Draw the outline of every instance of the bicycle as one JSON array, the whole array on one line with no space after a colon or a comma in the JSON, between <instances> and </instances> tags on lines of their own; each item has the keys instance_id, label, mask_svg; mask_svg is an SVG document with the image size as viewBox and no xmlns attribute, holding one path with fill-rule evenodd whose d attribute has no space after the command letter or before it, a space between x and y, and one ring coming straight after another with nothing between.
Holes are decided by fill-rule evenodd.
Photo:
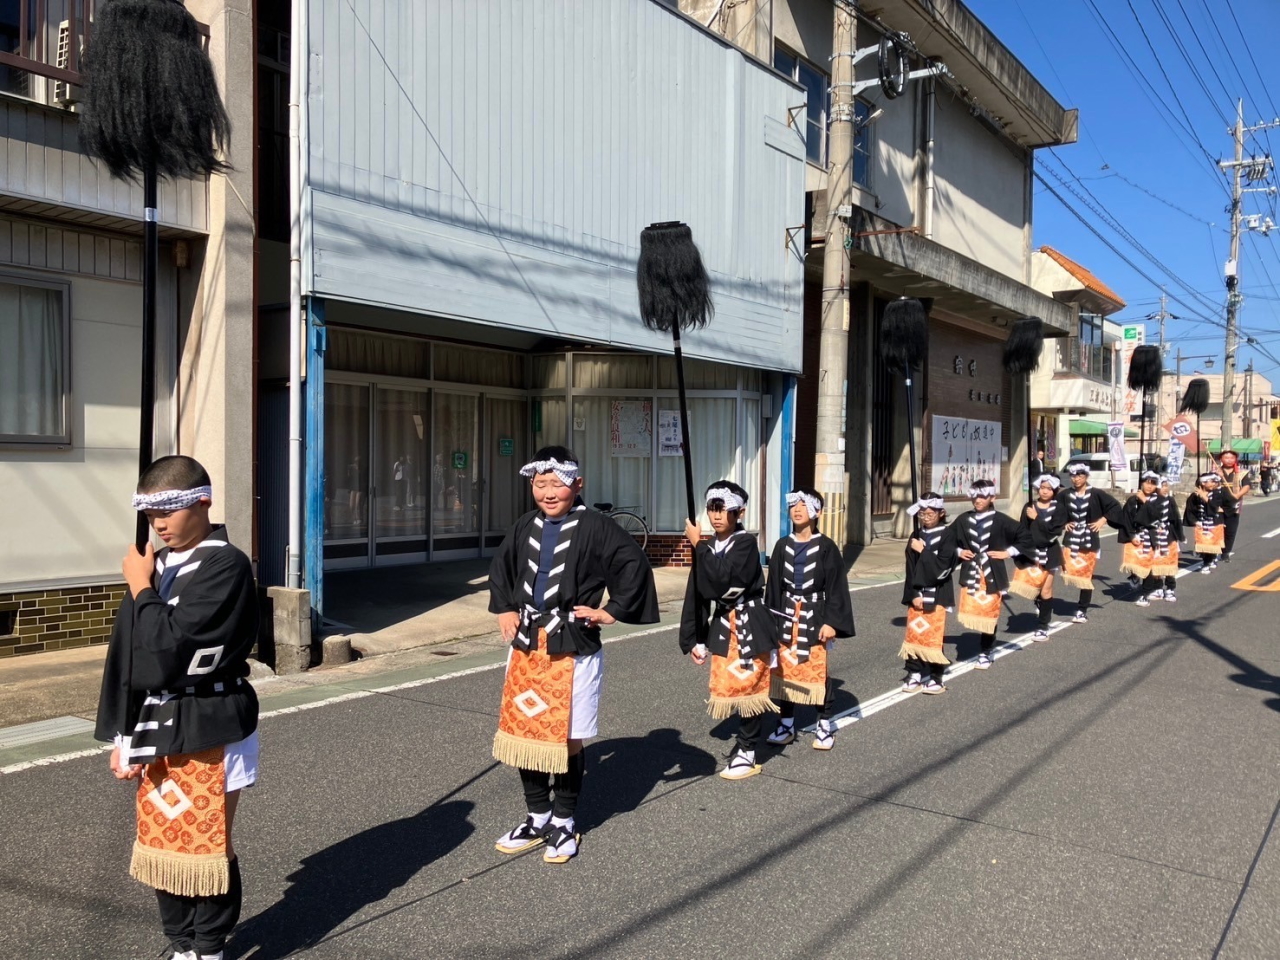
<instances>
[{"instance_id":1,"label":"bicycle","mask_svg":"<svg viewBox=\"0 0 1280 960\"><path fill-rule=\"evenodd\" d=\"M643 551L647 547L650 531L648 524L643 516L635 512L640 509L639 505L634 506L618 507L611 503L593 503L594 508L610 517L625 531L633 536Z\"/></svg>"}]
</instances>

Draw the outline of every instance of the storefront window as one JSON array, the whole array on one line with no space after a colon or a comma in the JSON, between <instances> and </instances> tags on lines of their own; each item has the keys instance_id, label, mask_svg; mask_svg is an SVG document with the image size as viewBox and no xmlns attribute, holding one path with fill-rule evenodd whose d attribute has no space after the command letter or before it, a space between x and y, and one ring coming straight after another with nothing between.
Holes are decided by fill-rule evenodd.
<instances>
[{"instance_id":1,"label":"storefront window","mask_svg":"<svg viewBox=\"0 0 1280 960\"><path fill-rule=\"evenodd\" d=\"M737 390L740 368L715 362L690 358L684 360L686 388L690 390L704 389L711 390ZM674 389L678 388L674 359L669 357L659 357L658 362L658 388L663 389Z\"/></svg>"},{"instance_id":2,"label":"storefront window","mask_svg":"<svg viewBox=\"0 0 1280 960\"><path fill-rule=\"evenodd\" d=\"M566 445L566 403L563 398L553 397L537 397L532 400L532 417L534 441L533 452L543 447L555 445Z\"/></svg>"},{"instance_id":3,"label":"storefront window","mask_svg":"<svg viewBox=\"0 0 1280 960\"><path fill-rule=\"evenodd\" d=\"M588 503L607 502L647 515L650 501L652 430L652 400L644 397L590 397L574 399L572 450L577 456L587 483L584 496Z\"/></svg>"},{"instance_id":4,"label":"storefront window","mask_svg":"<svg viewBox=\"0 0 1280 960\"><path fill-rule=\"evenodd\" d=\"M564 389L567 384L567 359L564 354L535 356L531 358L531 387L535 389Z\"/></svg>"},{"instance_id":5,"label":"storefront window","mask_svg":"<svg viewBox=\"0 0 1280 960\"><path fill-rule=\"evenodd\" d=\"M585 354L574 354L574 386L578 388L651 389L653 376L651 356L593 356Z\"/></svg>"},{"instance_id":6,"label":"storefront window","mask_svg":"<svg viewBox=\"0 0 1280 960\"><path fill-rule=\"evenodd\" d=\"M367 333L336 327L329 327L328 332L325 364L328 369L359 373L425 379L429 376L430 343L426 341Z\"/></svg>"},{"instance_id":7,"label":"storefront window","mask_svg":"<svg viewBox=\"0 0 1280 960\"><path fill-rule=\"evenodd\" d=\"M325 408L324 412L325 506L326 510L324 535L326 540L349 540L366 538L368 534L368 520L366 496L368 485L369 409L369 387L330 382L325 389Z\"/></svg>"},{"instance_id":8,"label":"storefront window","mask_svg":"<svg viewBox=\"0 0 1280 960\"><path fill-rule=\"evenodd\" d=\"M479 349L451 344L437 343L434 350L434 376L436 380L501 387L522 388L525 384L523 355L504 351Z\"/></svg>"},{"instance_id":9,"label":"storefront window","mask_svg":"<svg viewBox=\"0 0 1280 960\"><path fill-rule=\"evenodd\" d=\"M735 399L690 398L689 409L695 501L701 507L703 493L709 484L718 479L737 479L737 403ZM656 523L653 528L663 531L680 531L684 528L686 508L683 461L677 449L672 456L660 456L658 467L658 497L655 507ZM659 419L663 410L678 411L678 403L672 398L663 398L660 402ZM752 510L757 504L753 501L749 507L748 526L755 527L750 518L759 515ZM751 492L751 486L743 484Z\"/></svg>"},{"instance_id":10,"label":"storefront window","mask_svg":"<svg viewBox=\"0 0 1280 960\"><path fill-rule=\"evenodd\" d=\"M474 539L468 536L479 532L479 475L477 433L478 405L476 396L436 392L435 397L435 423L432 495L433 499L433 532L437 542L436 549L464 548L476 545Z\"/></svg>"}]
</instances>

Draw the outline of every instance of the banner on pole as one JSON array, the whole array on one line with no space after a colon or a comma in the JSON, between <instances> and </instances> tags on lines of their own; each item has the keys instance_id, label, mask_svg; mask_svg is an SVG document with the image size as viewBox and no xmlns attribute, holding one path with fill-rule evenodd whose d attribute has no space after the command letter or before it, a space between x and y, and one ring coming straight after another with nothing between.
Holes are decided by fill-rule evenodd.
<instances>
[{"instance_id":1,"label":"banner on pole","mask_svg":"<svg viewBox=\"0 0 1280 960\"><path fill-rule=\"evenodd\" d=\"M1109 422L1107 431L1109 439L1110 466L1113 471L1123 471L1128 469L1128 459L1124 442L1124 422Z\"/></svg>"},{"instance_id":2,"label":"banner on pole","mask_svg":"<svg viewBox=\"0 0 1280 960\"><path fill-rule=\"evenodd\" d=\"M1180 480L1185 458L1186 446L1175 437L1171 437L1169 443L1169 449L1165 474L1173 484L1177 484Z\"/></svg>"}]
</instances>

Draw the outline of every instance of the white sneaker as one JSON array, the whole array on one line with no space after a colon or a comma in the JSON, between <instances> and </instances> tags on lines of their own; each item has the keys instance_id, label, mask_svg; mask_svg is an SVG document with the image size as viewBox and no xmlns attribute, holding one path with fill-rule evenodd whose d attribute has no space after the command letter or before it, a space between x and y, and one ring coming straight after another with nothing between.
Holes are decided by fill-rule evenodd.
<instances>
[{"instance_id":1,"label":"white sneaker","mask_svg":"<svg viewBox=\"0 0 1280 960\"><path fill-rule=\"evenodd\" d=\"M772 745L779 746L783 746L792 743L796 738L795 728L793 720L780 720L774 731L766 738L766 742Z\"/></svg>"},{"instance_id":2,"label":"white sneaker","mask_svg":"<svg viewBox=\"0 0 1280 960\"><path fill-rule=\"evenodd\" d=\"M815 731L815 738L812 745L814 749L828 751L833 748L836 730L836 726L833 721L820 719L817 724Z\"/></svg>"},{"instance_id":3,"label":"white sneaker","mask_svg":"<svg viewBox=\"0 0 1280 960\"><path fill-rule=\"evenodd\" d=\"M495 845L497 850L505 854L515 854L543 844L550 829L551 813L541 815L529 814L524 822L498 839Z\"/></svg>"},{"instance_id":4,"label":"white sneaker","mask_svg":"<svg viewBox=\"0 0 1280 960\"><path fill-rule=\"evenodd\" d=\"M1042 628L1038 628L1033 633L1032 638L1033 642L1044 642L1048 641L1049 637L1048 631Z\"/></svg>"},{"instance_id":5,"label":"white sneaker","mask_svg":"<svg viewBox=\"0 0 1280 960\"><path fill-rule=\"evenodd\" d=\"M1076 611L1072 622L1078 624L1087 623L1088 619L1085 610L1081 609Z\"/></svg>"},{"instance_id":6,"label":"white sneaker","mask_svg":"<svg viewBox=\"0 0 1280 960\"><path fill-rule=\"evenodd\" d=\"M1135 605L1142 607L1146 607L1150 606L1150 601L1146 596L1141 596L1135 601Z\"/></svg>"},{"instance_id":7,"label":"white sneaker","mask_svg":"<svg viewBox=\"0 0 1280 960\"><path fill-rule=\"evenodd\" d=\"M1149 595L1149 599L1154 600L1163 600L1165 592L1164 588L1157 588Z\"/></svg>"},{"instance_id":8,"label":"white sneaker","mask_svg":"<svg viewBox=\"0 0 1280 960\"><path fill-rule=\"evenodd\" d=\"M974 665L975 669L984 670L988 670L991 666L993 661L990 655L985 652L981 652L977 657Z\"/></svg>"},{"instance_id":9,"label":"white sneaker","mask_svg":"<svg viewBox=\"0 0 1280 960\"><path fill-rule=\"evenodd\" d=\"M1175 603L1177 600L1176 594L1174 590L1166 590L1163 599L1167 602Z\"/></svg>"},{"instance_id":10,"label":"white sneaker","mask_svg":"<svg viewBox=\"0 0 1280 960\"><path fill-rule=\"evenodd\" d=\"M720 772L719 776L727 780L738 780L747 778L759 773L761 769L755 762L755 750L745 751L735 747L726 767Z\"/></svg>"},{"instance_id":11,"label":"white sneaker","mask_svg":"<svg viewBox=\"0 0 1280 960\"><path fill-rule=\"evenodd\" d=\"M919 691L923 684L923 678L921 674L917 673L911 673L903 685L902 690L904 692L913 693Z\"/></svg>"},{"instance_id":12,"label":"white sneaker","mask_svg":"<svg viewBox=\"0 0 1280 960\"><path fill-rule=\"evenodd\" d=\"M573 818L558 822L553 819L545 836L547 846L543 856L544 862L556 864L566 863L578 853L578 836L575 831L575 824Z\"/></svg>"},{"instance_id":13,"label":"white sneaker","mask_svg":"<svg viewBox=\"0 0 1280 960\"><path fill-rule=\"evenodd\" d=\"M1201 570L1199 571L1201 575L1210 575L1213 571L1214 564L1203 564Z\"/></svg>"}]
</instances>

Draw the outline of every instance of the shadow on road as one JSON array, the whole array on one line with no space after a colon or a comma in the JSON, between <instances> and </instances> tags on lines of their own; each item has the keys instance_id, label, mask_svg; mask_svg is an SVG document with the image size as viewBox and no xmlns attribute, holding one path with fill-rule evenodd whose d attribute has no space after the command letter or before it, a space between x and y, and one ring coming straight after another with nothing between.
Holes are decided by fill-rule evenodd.
<instances>
[{"instance_id":1,"label":"shadow on road","mask_svg":"<svg viewBox=\"0 0 1280 960\"><path fill-rule=\"evenodd\" d=\"M659 727L645 736L610 739L588 749L587 777L577 823L585 830L600 826L612 817L633 811L643 804L657 786L704 778L716 772L717 759L706 751L682 741L680 730Z\"/></svg>"},{"instance_id":2,"label":"shadow on road","mask_svg":"<svg viewBox=\"0 0 1280 960\"><path fill-rule=\"evenodd\" d=\"M378 825L306 857L288 879L291 884L281 900L237 928L227 956L243 956L256 945L253 960L278 960L315 944L365 907L381 900L413 878L425 866L448 855L475 831L469 819L474 803L457 800L431 805L417 814Z\"/></svg>"}]
</instances>

